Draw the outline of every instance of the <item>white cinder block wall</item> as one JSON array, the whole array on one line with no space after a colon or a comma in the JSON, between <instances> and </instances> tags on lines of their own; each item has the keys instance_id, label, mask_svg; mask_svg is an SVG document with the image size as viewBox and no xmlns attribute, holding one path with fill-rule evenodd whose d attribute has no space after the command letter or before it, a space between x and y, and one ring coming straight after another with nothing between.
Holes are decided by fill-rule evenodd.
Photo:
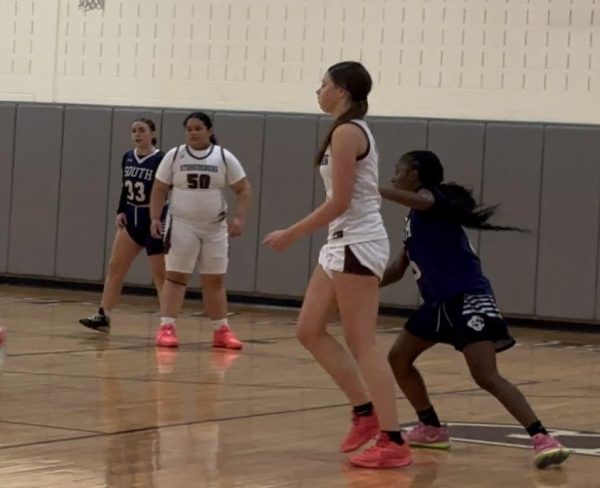
<instances>
[{"instance_id":1,"label":"white cinder block wall","mask_svg":"<svg viewBox=\"0 0 600 488\"><path fill-rule=\"evenodd\" d=\"M78 0L0 0L0 100L80 103L291 112L317 112L314 93L325 67L340 60L355 59L364 62L374 77L375 87L371 100L371 113L376 115L594 123L600 123L600 0L106 0L106 10L84 13L77 8Z\"/></svg>"}]
</instances>

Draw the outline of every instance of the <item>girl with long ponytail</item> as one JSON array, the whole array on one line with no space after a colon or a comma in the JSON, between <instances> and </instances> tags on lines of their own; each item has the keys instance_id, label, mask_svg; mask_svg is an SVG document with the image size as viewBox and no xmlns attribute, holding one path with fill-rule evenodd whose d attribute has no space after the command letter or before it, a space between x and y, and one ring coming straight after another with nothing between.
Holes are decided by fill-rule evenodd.
<instances>
[{"instance_id":1,"label":"girl with long ponytail","mask_svg":"<svg viewBox=\"0 0 600 488\"><path fill-rule=\"evenodd\" d=\"M455 183L445 183L443 167L439 159L432 151L411 151L401 157L392 180L393 188L379 190L384 198L410 208L405 229L404 248L400 256L385 270L381 287L400 280L409 266L413 269L423 300L423 305L411 316L393 346L388 357L398 384L415 410L420 422L406 434L407 441L413 446L449 448L450 441L447 429L441 424L429 398L423 379L413 364L420 354L438 343L448 343L463 353L473 378L478 385L493 395L526 430L532 439L535 465L540 468L561 464L571 453L548 433L519 389L500 374L496 365L496 354L513 346L515 341L498 309L490 283L483 273L480 261L469 242L463 227L475 229L497 231L522 231L516 227L500 226L489 223L497 207L478 205L469 190Z\"/></svg>"},{"instance_id":2,"label":"girl with long ponytail","mask_svg":"<svg viewBox=\"0 0 600 488\"><path fill-rule=\"evenodd\" d=\"M354 452L378 435L377 443L348 459L357 467L379 468L400 467L411 464L411 454L401 435L394 397L394 379L389 366L376 348L376 330L379 296L379 284L389 257L389 243L380 212L381 198L378 191L378 155L373 136L363 118L368 110L367 97L373 85L369 73L360 63L350 61L335 64L328 69L317 92L318 102L323 112L333 115L334 121L314 160L323 179L327 198L314 212L285 229L272 232L263 241L277 251L284 251L298 238L307 236L321 227L328 226L328 238L319 255L319 262L312 275L297 322L297 337L345 394L352 407L352 421L349 431L339 447L342 452ZM349 353L327 330L330 314L338 307Z\"/></svg>"}]
</instances>

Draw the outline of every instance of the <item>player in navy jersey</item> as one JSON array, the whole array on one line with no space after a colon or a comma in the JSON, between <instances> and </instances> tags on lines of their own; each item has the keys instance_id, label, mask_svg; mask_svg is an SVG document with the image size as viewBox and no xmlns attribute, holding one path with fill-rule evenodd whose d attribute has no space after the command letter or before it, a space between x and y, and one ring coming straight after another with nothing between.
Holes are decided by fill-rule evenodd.
<instances>
[{"instance_id":1,"label":"player in navy jersey","mask_svg":"<svg viewBox=\"0 0 600 488\"><path fill-rule=\"evenodd\" d=\"M416 411L420 422L406 434L409 443L416 446L446 448L450 446L448 431L441 425L429 398L424 382L414 363L420 354L438 343L450 344L463 353L473 378L478 385L496 397L513 416L524 426L531 437L535 454L534 462L539 468L562 463L571 453L547 432L518 388L500 375L496 365L496 353L512 347L515 343L497 307L491 285L482 272L480 261L469 242L463 227L485 230L520 230L512 227L496 226L488 223L496 208L478 206L470 192L460 185L443 183L444 171L438 157L430 151L412 151L401 157L392 180L393 189L380 189L383 198L410 207L405 229L403 253L385 270L381 287L401 280L408 266L412 268L424 303L408 320L404 330L397 339L389 354L389 360L398 384Z\"/></svg>"},{"instance_id":2,"label":"player in navy jersey","mask_svg":"<svg viewBox=\"0 0 600 488\"><path fill-rule=\"evenodd\" d=\"M156 171L165 153L156 148L156 128L152 119L140 118L133 122L131 128L131 137L136 147L124 153L122 160L122 188L116 218L117 231L114 240L108 269L99 310L94 315L80 320L81 324L92 329L107 329L110 325L110 313L116 305L122 289L124 279L135 258L141 250L145 249L149 259L156 288L159 295L164 281L164 249L162 239L153 238L150 233L150 221L149 202Z\"/></svg>"}]
</instances>

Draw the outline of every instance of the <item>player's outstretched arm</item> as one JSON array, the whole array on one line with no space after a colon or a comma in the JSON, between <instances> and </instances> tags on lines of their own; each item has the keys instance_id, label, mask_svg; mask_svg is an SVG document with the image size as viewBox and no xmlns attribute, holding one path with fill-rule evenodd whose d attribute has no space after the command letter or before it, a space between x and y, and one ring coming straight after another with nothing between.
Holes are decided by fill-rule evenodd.
<instances>
[{"instance_id":1,"label":"player's outstretched arm","mask_svg":"<svg viewBox=\"0 0 600 488\"><path fill-rule=\"evenodd\" d=\"M382 198L405 206L417 210L426 210L433 206L435 202L433 194L429 191L425 189L422 189L417 192L395 189L397 188L385 188L381 187L379 190Z\"/></svg>"}]
</instances>

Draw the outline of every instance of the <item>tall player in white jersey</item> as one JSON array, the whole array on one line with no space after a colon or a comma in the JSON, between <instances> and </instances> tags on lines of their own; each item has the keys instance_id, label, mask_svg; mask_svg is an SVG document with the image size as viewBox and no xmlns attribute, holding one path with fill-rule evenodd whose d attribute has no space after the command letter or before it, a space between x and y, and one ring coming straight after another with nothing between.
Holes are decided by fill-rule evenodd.
<instances>
[{"instance_id":1,"label":"tall player in white jersey","mask_svg":"<svg viewBox=\"0 0 600 488\"><path fill-rule=\"evenodd\" d=\"M222 191L228 186L233 190L237 198L236 212L229 226L229 236L236 237L241 235L250 203L251 186L239 161L231 152L216 144L210 119L204 112L194 112L185 119L186 144L173 148L166 154L157 171L151 198L151 229L154 236L161 235L160 211L170 190L171 194L165 237L165 252L166 278L161 297L161 324L156 337L156 345L166 347L177 347L178 341L175 330L175 321L183 303L187 283L197 263L201 279L204 307L214 326L213 347L232 349L242 349L242 344L230 329L227 319L227 301L224 279L228 264L228 241L227 204Z\"/></svg>"},{"instance_id":2,"label":"tall player in white jersey","mask_svg":"<svg viewBox=\"0 0 600 488\"><path fill-rule=\"evenodd\" d=\"M375 339L379 297L379 283L389 258L389 243L380 212L380 197L378 189L378 155L374 140L363 118L368 109L367 97L372 86L371 77L365 68L358 62L341 62L329 68L317 92L320 108L334 117L334 121L315 161L320 168L327 194L327 200L308 216L286 229L271 232L263 241L278 251L283 251L296 239L310 234L322 226L329 225L328 240L321 250L318 265L314 271L304 298L297 325L298 338L343 391L353 406L352 427L340 447L341 452L354 451L379 434L377 443L349 459L355 466L373 468L401 467L411 463L410 450L401 437L394 396L395 389L393 376L384 356L378 352ZM340 313L344 335L352 356L327 332L326 325L337 304Z\"/></svg>"}]
</instances>

